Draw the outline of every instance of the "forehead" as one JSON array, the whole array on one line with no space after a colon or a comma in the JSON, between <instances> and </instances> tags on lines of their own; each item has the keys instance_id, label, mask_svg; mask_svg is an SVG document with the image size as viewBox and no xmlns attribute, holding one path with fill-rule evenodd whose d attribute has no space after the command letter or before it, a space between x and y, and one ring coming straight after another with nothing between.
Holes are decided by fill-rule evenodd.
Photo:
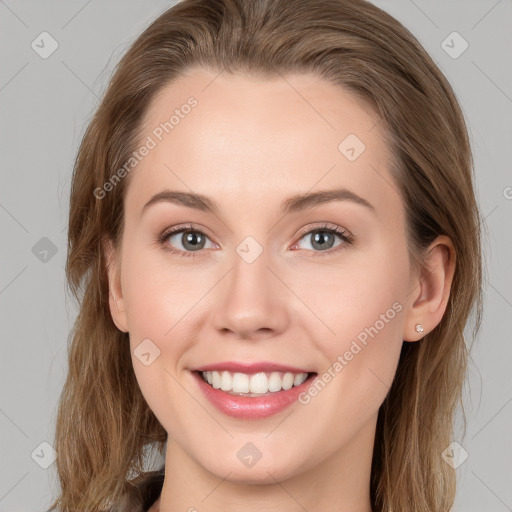
<instances>
[{"instance_id":1,"label":"forehead","mask_svg":"<svg viewBox=\"0 0 512 512\"><path fill-rule=\"evenodd\" d=\"M258 79L239 74L216 73L196 68L164 87L154 98L144 118L141 141L153 140L152 148L133 171L127 198L138 209L142 208L144 200L166 188L190 191L219 198L219 204L224 202L241 207L248 206L247 199L274 201L278 207L284 197L313 190L347 187L367 199L385 214L387 204L401 199L389 173L390 151L383 138L378 116L369 106L341 87L309 74L289 74L270 79Z\"/></svg>"}]
</instances>

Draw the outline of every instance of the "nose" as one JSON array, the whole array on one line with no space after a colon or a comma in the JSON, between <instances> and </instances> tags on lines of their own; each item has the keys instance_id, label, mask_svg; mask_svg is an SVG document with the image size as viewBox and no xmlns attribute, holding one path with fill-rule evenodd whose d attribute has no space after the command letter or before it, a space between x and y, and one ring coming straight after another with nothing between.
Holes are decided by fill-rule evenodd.
<instances>
[{"instance_id":1,"label":"nose","mask_svg":"<svg viewBox=\"0 0 512 512\"><path fill-rule=\"evenodd\" d=\"M289 325L290 315L288 308L292 301L293 294L289 291L279 278L279 273L264 250L254 261L250 262L237 254L232 258L233 264L230 270L218 286L214 297L215 309L213 320L215 328L224 335L230 335L237 338L250 339L259 339L269 337L274 337L285 331Z\"/></svg>"}]
</instances>

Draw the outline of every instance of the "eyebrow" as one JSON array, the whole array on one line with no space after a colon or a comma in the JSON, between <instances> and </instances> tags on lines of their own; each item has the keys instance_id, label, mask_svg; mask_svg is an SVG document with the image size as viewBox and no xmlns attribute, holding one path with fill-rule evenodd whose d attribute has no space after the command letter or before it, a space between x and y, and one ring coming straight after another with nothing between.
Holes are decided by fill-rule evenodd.
<instances>
[{"instance_id":1,"label":"eyebrow","mask_svg":"<svg viewBox=\"0 0 512 512\"><path fill-rule=\"evenodd\" d=\"M349 201L365 207L375 212L375 207L365 199L354 192L344 188L295 195L282 201L280 211L281 215L286 215L292 213L298 212L323 204L334 201ZM142 208L141 215L152 205L163 202L167 202L192 208L217 215L220 215L220 211L216 202L207 196L200 194L180 191L168 190L163 190L153 196Z\"/></svg>"}]
</instances>

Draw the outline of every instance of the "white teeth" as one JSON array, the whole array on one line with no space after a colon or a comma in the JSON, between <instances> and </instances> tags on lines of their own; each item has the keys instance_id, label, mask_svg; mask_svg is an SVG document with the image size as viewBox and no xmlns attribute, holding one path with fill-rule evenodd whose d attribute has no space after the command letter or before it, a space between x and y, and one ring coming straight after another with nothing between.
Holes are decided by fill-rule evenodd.
<instances>
[{"instance_id":1,"label":"white teeth","mask_svg":"<svg viewBox=\"0 0 512 512\"><path fill-rule=\"evenodd\" d=\"M263 371L259 373L250 376L250 392L252 393L263 394L268 392L269 388L269 380ZM232 392L239 392L233 385Z\"/></svg>"},{"instance_id":2,"label":"white teeth","mask_svg":"<svg viewBox=\"0 0 512 512\"><path fill-rule=\"evenodd\" d=\"M308 374L307 373L305 374L299 374L295 375L293 383L293 386L297 386L303 383L307 378Z\"/></svg>"},{"instance_id":3,"label":"white teeth","mask_svg":"<svg viewBox=\"0 0 512 512\"><path fill-rule=\"evenodd\" d=\"M207 371L201 373L204 379L213 387L234 394L265 394L269 392L276 392L282 389L288 390L303 383L307 379L308 373L303 373L296 374L289 372L271 372L269 373L261 372L251 375L243 373L234 373L226 371Z\"/></svg>"},{"instance_id":4,"label":"white teeth","mask_svg":"<svg viewBox=\"0 0 512 512\"><path fill-rule=\"evenodd\" d=\"M228 391L232 389L232 378L229 374L228 372L224 371L221 375L221 382L220 389L224 391Z\"/></svg>"},{"instance_id":5,"label":"white teeth","mask_svg":"<svg viewBox=\"0 0 512 512\"><path fill-rule=\"evenodd\" d=\"M282 380L280 376L280 375L275 372L272 372L268 380L268 390L272 392L276 392L281 390L282 386Z\"/></svg>"},{"instance_id":6,"label":"white teeth","mask_svg":"<svg viewBox=\"0 0 512 512\"><path fill-rule=\"evenodd\" d=\"M221 386L221 378L219 373L217 372L208 372L210 375L209 382L215 389L219 389ZM213 373L215 373L215 376L213 376Z\"/></svg>"},{"instance_id":7,"label":"white teeth","mask_svg":"<svg viewBox=\"0 0 512 512\"><path fill-rule=\"evenodd\" d=\"M232 388L240 392L249 393L251 388L249 376L245 374L241 373L235 373L232 378Z\"/></svg>"}]
</instances>

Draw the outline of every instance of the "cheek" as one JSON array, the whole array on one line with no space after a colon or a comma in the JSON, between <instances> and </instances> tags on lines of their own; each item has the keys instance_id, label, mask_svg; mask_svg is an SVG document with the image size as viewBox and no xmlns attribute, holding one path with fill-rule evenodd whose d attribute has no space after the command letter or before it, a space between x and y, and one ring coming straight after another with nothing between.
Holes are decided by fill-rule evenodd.
<instances>
[{"instance_id":1,"label":"cheek","mask_svg":"<svg viewBox=\"0 0 512 512\"><path fill-rule=\"evenodd\" d=\"M181 355L184 351L186 340L191 337L186 333L191 315L186 315L193 305L189 303L193 296L194 285L189 282L186 287L176 271L172 274L148 256L144 257L144 251L127 251L123 264L122 271L124 275L123 288L123 296L128 326L132 361L136 377L142 392L151 409L156 413L161 410L163 397L176 392L173 376L177 375ZM167 401L165 407L173 407L179 403L180 395L176 393L175 400ZM150 353L145 362L142 354Z\"/></svg>"},{"instance_id":2,"label":"cheek","mask_svg":"<svg viewBox=\"0 0 512 512\"><path fill-rule=\"evenodd\" d=\"M128 278L123 289L128 323L133 368L141 391L150 408L161 423L166 426L170 425L170 419L177 417L180 411L191 406L186 401L190 399L178 382L182 379L181 357L186 351L190 339L193 338L191 322L193 319L194 303L200 299L201 286L183 278L184 274L174 271L171 275L169 268L165 269L149 260L140 257L127 260L123 270ZM152 362L148 365L144 364L141 354L149 352Z\"/></svg>"},{"instance_id":3,"label":"cheek","mask_svg":"<svg viewBox=\"0 0 512 512\"><path fill-rule=\"evenodd\" d=\"M325 340L329 353L338 355L340 348L344 348L346 342L358 337L364 342L365 329L375 325L382 339L400 332L400 311L405 309L404 300L409 278L407 253L398 249L388 246L372 244L371 250L355 251L344 258L339 263L322 266L318 266L314 269L303 269L303 276L314 276L314 278L298 277L295 289L306 305L310 306L330 332L322 328L326 335L319 337L317 332L316 338Z\"/></svg>"},{"instance_id":4,"label":"cheek","mask_svg":"<svg viewBox=\"0 0 512 512\"><path fill-rule=\"evenodd\" d=\"M356 408L374 408L382 402L394 377L403 341L402 337L408 276L408 260L406 252L390 247L382 247L364 255L359 254L349 265L328 275L322 274L315 281L317 285L322 285L323 294L318 286L307 297L313 309L316 305L319 315L332 333L316 337L319 342L319 349L327 359L324 371L326 381L332 382L332 400L353 401L349 406Z\"/></svg>"},{"instance_id":5,"label":"cheek","mask_svg":"<svg viewBox=\"0 0 512 512\"><path fill-rule=\"evenodd\" d=\"M127 253L123 265L124 280L123 285L123 295L128 323L130 333L162 340L171 337L174 333L175 325L187 322L187 313L200 299L204 292L204 287L196 272L174 266L170 264L165 255L153 251L143 250Z\"/></svg>"}]
</instances>

